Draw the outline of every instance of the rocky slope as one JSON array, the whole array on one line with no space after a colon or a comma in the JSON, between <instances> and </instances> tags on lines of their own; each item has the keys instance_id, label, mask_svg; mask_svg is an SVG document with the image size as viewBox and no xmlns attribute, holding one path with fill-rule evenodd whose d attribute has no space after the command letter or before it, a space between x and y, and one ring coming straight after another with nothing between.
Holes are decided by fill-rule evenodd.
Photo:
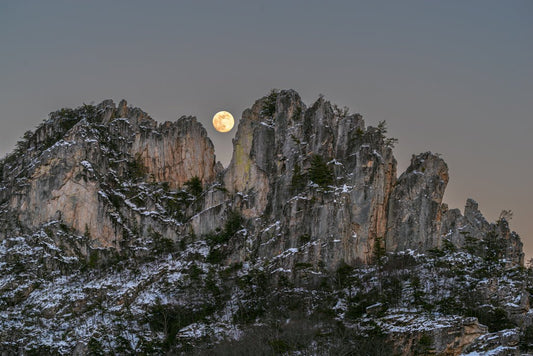
<instances>
[{"instance_id":1,"label":"rocky slope","mask_svg":"<svg viewBox=\"0 0 533 356\"><path fill-rule=\"evenodd\" d=\"M392 138L387 137L385 123L368 127L361 116L340 108L321 97L308 108L295 91L285 90L262 97L243 113L233 144L233 157L227 169L216 163L213 146L204 129L193 117L182 117L175 122L157 123L141 110L110 101L55 112L33 132L27 132L17 148L0 163L0 269L3 277L0 281L0 351L13 352L97 353L102 352L192 352L192 347L223 354L226 347L244 348L256 332L269 334L285 313L294 317L276 327L288 336L269 337L259 352L324 352L373 346L349 341L371 337L386 343L382 352L458 354L470 347L473 353L489 346L473 343L478 337L510 327L520 327L489 347L518 353L518 347L509 340L526 340L532 320L529 311L529 280L523 266L522 244L504 216L495 223L486 222L473 200L467 200L464 214L441 203L449 177L447 165L439 156L428 152L413 156L410 167L397 178ZM476 291L476 300L469 299L458 286ZM293 330L300 330L305 340L291 340ZM323 338L315 339L316 332L325 333ZM315 315L312 324L304 315Z\"/></svg>"}]
</instances>

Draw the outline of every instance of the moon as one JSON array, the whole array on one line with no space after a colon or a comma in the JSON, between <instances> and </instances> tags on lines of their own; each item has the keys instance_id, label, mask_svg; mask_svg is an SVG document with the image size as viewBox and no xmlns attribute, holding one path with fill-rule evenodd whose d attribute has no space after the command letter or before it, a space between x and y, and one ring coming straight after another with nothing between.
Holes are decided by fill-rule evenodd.
<instances>
[{"instance_id":1,"label":"moon","mask_svg":"<svg viewBox=\"0 0 533 356\"><path fill-rule=\"evenodd\" d=\"M230 113L226 111L219 111L214 115L213 120L213 125L216 130L223 133L228 132L233 128L234 124L234 119L231 113Z\"/></svg>"}]
</instances>

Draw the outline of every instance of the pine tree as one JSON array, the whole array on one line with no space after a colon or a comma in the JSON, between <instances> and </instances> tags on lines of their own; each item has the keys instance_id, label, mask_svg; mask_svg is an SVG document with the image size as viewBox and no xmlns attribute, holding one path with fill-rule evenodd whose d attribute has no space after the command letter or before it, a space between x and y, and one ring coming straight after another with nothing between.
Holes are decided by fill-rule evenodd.
<instances>
[{"instance_id":1,"label":"pine tree","mask_svg":"<svg viewBox=\"0 0 533 356\"><path fill-rule=\"evenodd\" d=\"M498 262L499 259L503 257L505 250L505 242L495 231L491 231L487 233L484 239L485 245L485 260L488 262Z\"/></svg>"},{"instance_id":2,"label":"pine tree","mask_svg":"<svg viewBox=\"0 0 533 356\"><path fill-rule=\"evenodd\" d=\"M386 254L386 252L384 244L383 237L379 236L377 237L376 237L374 241L373 258L373 262L379 266L382 266L383 262L383 259Z\"/></svg>"},{"instance_id":3,"label":"pine tree","mask_svg":"<svg viewBox=\"0 0 533 356\"><path fill-rule=\"evenodd\" d=\"M312 181L322 187L326 187L334 183L334 178L332 170L325 161L322 156L318 155L314 155L312 158L310 170L309 172L311 181Z\"/></svg>"},{"instance_id":4,"label":"pine tree","mask_svg":"<svg viewBox=\"0 0 533 356\"><path fill-rule=\"evenodd\" d=\"M189 193L196 197L198 197L202 194L203 190L202 183L199 177L198 176L194 176L186 182L184 184L186 188Z\"/></svg>"},{"instance_id":5,"label":"pine tree","mask_svg":"<svg viewBox=\"0 0 533 356\"><path fill-rule=\"evenodd\" d=\"M276 104L278 93L277 89L272 89L270 93L265 100L263 104L261 114L262 114L268 117L272 117L275 113L276 109Z\"/></svg>"}]
</instances>

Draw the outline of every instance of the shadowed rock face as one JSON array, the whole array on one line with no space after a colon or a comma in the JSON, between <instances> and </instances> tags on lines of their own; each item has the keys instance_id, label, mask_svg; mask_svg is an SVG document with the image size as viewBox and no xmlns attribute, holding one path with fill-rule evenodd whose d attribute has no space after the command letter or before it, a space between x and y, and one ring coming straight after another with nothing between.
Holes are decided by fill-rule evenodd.
<instances>
[{"instance_id":1,"label":"shadowed rock face","mask_svg":"<svg viewBox=\"0 0 533 356\"><path fill-rule=\"evenodd\" d=\"M390 198L388 216L386 247L391 251L399 251L409 249L422 251L440 246L440 231L442 216L442 200L449 177L447 164L436 155L427 152L413 157L410 166L399 178Z\"/></svg>"},{"instance_id":2,"label":"shadowed rock face","mask_svg":"<svg viewBox=\"0 0 533 356\"><path fill-rule=\"evenodd\" d=\"M505 257L510 265L515 264L523 265L524 261L523 245L517 233L510 230L508 221L503 218L494 223L489 223L479 210L477 202L472 199L467 199L464 211L464 216L460 213L459 209L454 209L448 210L447 204L443 204L442 211L441 238L445 238L457 246L467 247L483 255L483 249L487 248L485 241L489 234L494 233L498 244L505 251L501 257Z\"/></svg>"},{"instance_id":3,"label":"shadowed rock face","mask_svg":"<svg viewBox=\"0 0 533 356\"><path fill-rule=\"evenodd\" d=\"M448 181L448 167L441 158L428 152L413 157L409 168L397 179L395 158L383 127L366 127L360 114L349 114L321 98L307 108L294 90L283 90L257 100L251 108L244 111L233 144L233 158L224 171L216 163L213 146L204 129L193 117L182 117L175 122L157 123L140 109L128 107L124 100L116 107L112 101L105 101L95 107L85 106L75 110L63 110L55 113L30 136L25 152L4 161L0 201L3 205L1 236L34 229L52 220L59 220L78 233L89 235L95 245L120 249L125 236L129 239L142 238L154 232L176 241L192 236L200 236L222 230L231 212L239 212L244 219L243 228L226 243L227 263L257 258L272 259L285 269L301 262L332 271L343 261L349 264L372 262L377 239L384 241L387 251L416 250L420 252L441 246L444 238L459 247L466 245L465 232L480 241L492 230L505 245L505 256L513 263L523 263L521 243L517 235L509 230L507 223L489 224L482 216L475 202L469 200L463 216L458 209L449 210L441 201ZM160 205L155 197L147 203L158 213L136 209L131 202L136 196L124 196L123 189L141 182L168 183L168 189L177 190L193 177L199 177L205 191L179 210L181 221L176 220L172 209Z\"/></svg>"},{"instance_id":4,"label":"shadowed rock face","mask_svg":"<svg viewBox=\"0 0 533 356\"><path fill-rule=\"evenodd\" d=\"M467 219L457 211L450 216L442 200L448 180L448 167L441 158L428 152L413 157L410 167L396 180L396 162L381 128L366 127L360 115L346 115L321 97L308 109L295 91L288 90L259 99L252 107L244 112L235 137L233 159L224 173L223 183L233 197L225 203L240 210L248 220L251 253L234 255L236 260L257 256L265 258L279 258L287 268L296 263L323 264L334 267L342 260L348 263L371 263L376 237L384 238L387 251L416 250L420 252L441 246L451 222ZM335 178L330 188L318 187L309 180L312 158L317 154L327 162ZM481 240L494 225L486 223L471 226ZM203 216L212 223L221 212L210 215L208 206ZM294 186L298 175L304 176L304 187ZM464 240L452 239L452 243L463 247ZM514 252L513 261L519 262L521 258ZM467 209L466 216L472 219L472 213ZM284 256L283 251L298 251ZM198 217L195 226L203 226Z\"/></svg>"}]
</instances>

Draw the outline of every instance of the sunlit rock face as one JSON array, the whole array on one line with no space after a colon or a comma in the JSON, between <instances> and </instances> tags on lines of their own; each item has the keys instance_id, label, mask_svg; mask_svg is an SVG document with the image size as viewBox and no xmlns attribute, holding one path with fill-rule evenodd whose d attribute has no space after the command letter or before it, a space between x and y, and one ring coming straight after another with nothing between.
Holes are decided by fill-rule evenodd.
<instances>
[{"instance_id":1,"label":"sunlit rock face","mask_svg":"<svg viewBox=\"0 0 533 356\"><path fill-rule=\"evenodd\" d=\"M109 132L115 137L120 148L138 160L146 170L145 173L148 178L158 182L168 182L172 188L177 188L193 177L199 177L204 184L212 183L216 175L216 163L213 144L207 136L207 132L195 117L185 116L181 117L175 122L166 122L159 124L138 108L128 108L125 101L121 101L117 109L111 108L110 120L109 125Z\"/></svg>"},{"instance_id":2,"label":"sunlit rock face","mask_svg":"<svg viewBox=\"0 0 533 356\"><path fill-rule=\"evenodd\" d=\"M58 117L52 116L50 120L44 123L29 140L26 153L19 156L17 160L9 164L9 171L4 165L4 188L2 192L2 200L8 213L2 217L6 223L2 225L4 235L33 230L45 223L52 221L60 221L73 230L93 236L97 245L106 247L117 246L117 230L111 220L108 209L102 202L102 198L99 194L100 186L100 174L108 168L108 160L103 154L97 142L86 138L86 132L82 128L83 118L70 129L66 129L68 122Z\"/></svg>"},{"instance_id":3,"label":"sunlit rock face","mask_svg":"<svg viewBox=\"0 0 533 356\"><path fill-rule=\"evenodd\" d=\"M168 182L170 188L177 188L193 177L199 177L203 184L209 184L214 181L217 171L213 145L207 136L205 129L192 117L183 117L173 123L167 122L159 124L140 109L127 107L126 101L122 101L117 109L112 101L107 100L95 107L87 106L77 111L63 111L54 113L29 139L27 152L9 166L11 170L4 170L5 185L1 195L10 212L3 229L31 230L51 221L61 221L68 228L91 237L97 246L120 248L120 242L129 228L126 216L151 226L150 217L130 215L125 209L113 205L108 194L117 179L136 174L136 178L150 182ZM166 232L168 228L160 225L159 230ZM175 238L176 232L171 232L170 236Z\"/></svg>"},{"instance_id":4,"label":"sunlit rock face","mask_svg":"<svg viewBox=\"0 0 533 356\"><path fill-rule=\"evenodd\" d=\"M193 177L197 176L205 183L213 183L216 174L214 148L213 144L207 137L206 131L194 117L181 117L176 123L166 122L158 126L156 130L141 130L136 133L132 149L133 155L139 156L149 175L159 182L169 182L173 188L181 187L187 181Z\"/></svg>"},{"instance_id":5,"label":"sunlit rock face","mask_svg":"<svg viewBox=\"0 0 533 356\"><path fill-rule=\"evenodd\" d=\"M65 222L71 228L81 233L93 235L102 247L116 246L116 230L109 216L110 212L102 202L102 198L99 194L100 184L97 178L98 174L90 160L95 166L106 167L105 160L101 157L98 149L89 143L76 140L76 134L72 133L62 141L57 143L41 156L34 166L27 167L27 177L21 178L15 178L15 184L12 188L7 205L15 214L19 225L25 229L34 229L46 222L57 220Z\"/></svg>"}]
</instances>

